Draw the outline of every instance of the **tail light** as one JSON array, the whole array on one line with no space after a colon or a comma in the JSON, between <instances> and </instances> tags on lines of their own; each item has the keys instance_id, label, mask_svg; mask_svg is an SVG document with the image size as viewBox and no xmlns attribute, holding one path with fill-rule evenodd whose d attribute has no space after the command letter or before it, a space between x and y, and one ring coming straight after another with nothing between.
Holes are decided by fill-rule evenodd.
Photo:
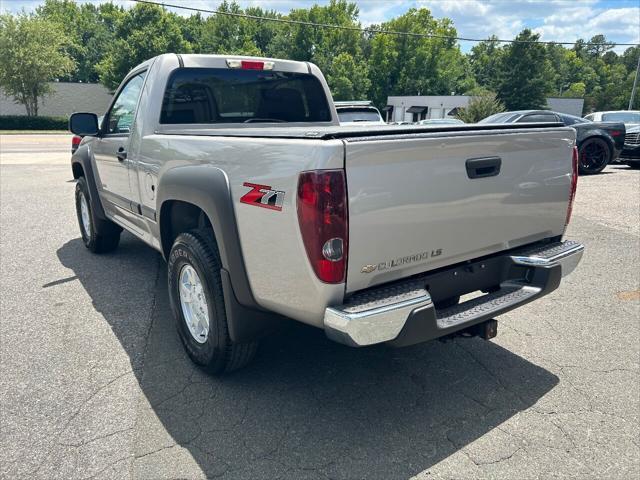
<instances>
[{"instance_id":1,"label":"tail light","mask_svg":"<svg viewBox=\"0 0 640 480\"><path fill-rule=\"evenodd\" d=\"M76 151L77 149L83 138L77 135L74 135L72 138L72 153Z\"/></svg>"},{"instance_id":2,"label":"tail light","mask_svg":"<svg viewBox=\"0 0 640 480\"><path fill-rule=\"evenodd\" d=\"M346 187L345 175L343 170L320 170L300 173L297 196L297 210L299 224L307 255L317 277L325 283L341 283L345 280L348 251L348 221Z\"/></svg>"},{"instance_id":3,"label":"tail light","mask_svg":"<svg viewBox=\"0 0 640 480\"><path fill-rule=\"evenodd\" d=\"M565 227L569 224L571 218L573 206L574 201L577 188L578 174L578 160L579 156L577 147L575 145L573 148L572 161L572 174L571 179L570 190L569 203L568 203Z\"/></svg>"}]
</instances>

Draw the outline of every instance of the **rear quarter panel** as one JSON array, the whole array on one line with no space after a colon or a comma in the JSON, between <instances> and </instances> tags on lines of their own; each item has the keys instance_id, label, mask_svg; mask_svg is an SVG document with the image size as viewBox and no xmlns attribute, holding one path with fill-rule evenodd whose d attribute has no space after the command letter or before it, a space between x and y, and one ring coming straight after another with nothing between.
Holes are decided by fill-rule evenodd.
<instances>
[{"instance_id":1,"label":"rear quarter panel","mask_svg":"<svg viewBox=\"0 0 640 480\"><path fill-rule=\"evenodd\" d=\"M311 268L301 236L297 218L297 186L299 173L305 170L339 168L344 167L344 145L339 139L333 141L236 137L170 135L152 135L144 139L139 157L156 179L172 169L187 165L198 165L204 168L220 168L227 176L240 238L240 245L226 245L225 248L241 248L251 289L256 302L265 309L320 327L326 305L342 303L344 284L331 285L320 282ZM264 185L285 193L281 211L241 203L240 198L252 189L245 182Z\"/></svg>"},{"instance_id":2,"label":"rear quarter panel","mask_svg":"<svg viewBox=\"0 0 640 480\"><path fill-rule=\"evenodd\" d=\"M609 122L593 122L591 123L576 124L571 126L576 130L577 136L577 140L578 148L587 139L595 136L605 139L612 149L613 157L612 159L616 158L624 146L624 137L625 127L623 123ZM611 134L612 131L620 131L623 133L614 137Z\"/></svg>"}]
</instances>

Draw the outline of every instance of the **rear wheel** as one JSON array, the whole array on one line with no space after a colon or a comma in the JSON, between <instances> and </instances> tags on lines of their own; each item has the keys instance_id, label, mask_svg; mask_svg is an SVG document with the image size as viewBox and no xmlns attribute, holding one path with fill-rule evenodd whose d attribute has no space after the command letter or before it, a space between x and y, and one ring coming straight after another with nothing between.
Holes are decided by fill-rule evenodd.
<instances>
[{"instance_id":1,"label":"rear wheel","mask_svg":"<svg viewBox=\"0 0 640 480\"><path fill-rule=\"evenodd\" d=\"M253 359L257 350L257 342L243 343L236 343L231 340L229 334L220 273L221 264L216 243L211 232L204 230L195 230L178 235L170 252L168 266L168 277L170 301L180 338L189 356L195 363L204 367L211 373L229 372L243 367Z\"/></svg>"},{"instance_id":2,"label":"rear wheel","mask_svg":"<svg viewBox=\"0 0 640 480\"><path fill-rule=\"evenodd\" d=\"M77 179L75 194L75 202L78 221L83 242L88 249L95 253L105 253L114 250L118 246L120 238L121 228L115 224L109 221L101 220L96 219L87 183L86 178L82 176Z\"/></svg>"},{"instance_id":3,"label":"rear wheel","mask_svg":"<svg viewBox=\"0 0 640 480\"><path fill-rule=\"evenodd\" d=\"M595 174L601 172L607 165L611 158L611 150L606 141L600 138L594 137L584 141L580 147L579 152L579 174Z\"/></svg>"}]
</instances>

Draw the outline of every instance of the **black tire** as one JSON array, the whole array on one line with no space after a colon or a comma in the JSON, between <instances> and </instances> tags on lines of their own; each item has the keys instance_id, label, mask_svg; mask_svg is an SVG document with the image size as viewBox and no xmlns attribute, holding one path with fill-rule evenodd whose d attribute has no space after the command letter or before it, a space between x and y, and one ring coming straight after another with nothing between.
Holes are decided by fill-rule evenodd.
<instances>
[{"instance_id":1,"label":"black tire","mask_svg":"<svg viewBox=\"0 0 640 480\"><path fill-rule=\"evenodd\" d=\"M612 157L612 152L610 146L604 139L597 137L593 137L585 140L579 148L579 159L578 161L579 173L583 175L587 175L600 173L609 163Z\"/></svg>"},{"instance_id":2,"label":"black tire","mask_svg":"<svg viewBox=\"0 0 640 480\"><path fill-rule=\"evenodd\" d=\"M119 243L120 238L121 228L112 222L98 219L96 218L87 183L85 177L81 176L76 180L75 197L76 213L81 234L84 245L91 251L98 254L112 251L116 249ZM82 205L83 199L88 212L88 220L86 224L83 220Z\"/></svg>"},{"instance_id":3,"label":"black tire","mask_svg":"<svg viewBox=\"0 0 640 480\"><path fill-rule=\"evenodd\" d=\"M168 263L168 286L171 306L180 338L191 360L213 374L229 372L243 367L253 359L257 350L257 342L243 343L233 343L229 335L220 271L221 265L216 242L211 231L204 230L195 230L178 235L170 252ZM197 273L206 299L209 322L208 334L205 341L196 341L187 324L180 300L180 277L182 269L189 264Z\"/></svg>"}]
</instances>

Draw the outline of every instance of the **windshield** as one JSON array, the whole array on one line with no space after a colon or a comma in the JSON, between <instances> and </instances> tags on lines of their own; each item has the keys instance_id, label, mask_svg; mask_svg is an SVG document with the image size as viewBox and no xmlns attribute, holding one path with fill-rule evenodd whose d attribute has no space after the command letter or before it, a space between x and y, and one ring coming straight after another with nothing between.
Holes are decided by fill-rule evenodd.
<instances>
[{"instance_id":1,"label":"windshield","mask_svg":"<svg viewBox=\"0 0 640 480\"><path fill-rule=\"evenodd\" d=\"M180 68L171 75L164 95L160 123L167 124L206 124L262 122L267 123L294 122L331 122L331 115L323 88L317 78L308 74L254 70L247 70L204 68Z\"/></svg>"},{"instance_id":2,"label":"windshield","mask_svg":"<svg viewBox=\"0 0 640 480\"><path fill-rule=\"evenodd\" d=\"M601 116L603 121L616 121L626 123L640 123L640 112L614 112L610 113L605 113Z\"/></svg>"},{"instance_id":3,"label":"windshield","mask_svg":"<svg viewBox=\"0 0 640 480\"><path fill-rule=\"evenodd\" d=\"M337 110L339 121L343 123L350 122L381 122L382 120L381 116L377 110L373 108L366 108L359 107L355 108L338 108Z\"/></svg>"}]
</instances>

